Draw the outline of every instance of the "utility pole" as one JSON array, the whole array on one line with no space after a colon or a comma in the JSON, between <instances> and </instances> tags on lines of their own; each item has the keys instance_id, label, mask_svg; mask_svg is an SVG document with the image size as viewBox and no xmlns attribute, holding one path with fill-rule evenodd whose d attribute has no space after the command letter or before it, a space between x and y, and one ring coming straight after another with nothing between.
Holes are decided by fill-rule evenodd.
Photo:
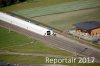
<instances>
[{"instance_id":1,"label":"utility pole","mask_svg":"<svg viewBox=\"0 0 100 66\"><path fill-rule=\"evenodd\" d=\"M9 34L11 31L11 25L9 23ZM12 20L11 23L12 25Z\"/></svg>"},{"instance_id":2,"label":"utility pole","mask_svg":"<svg viewBox=\"0 0 100 66\"><path fill-rule=\"evenodd\" d=\"M9 25L9 27L9 34L11 30L10 27Z\"/></svg>"}]
</instances>

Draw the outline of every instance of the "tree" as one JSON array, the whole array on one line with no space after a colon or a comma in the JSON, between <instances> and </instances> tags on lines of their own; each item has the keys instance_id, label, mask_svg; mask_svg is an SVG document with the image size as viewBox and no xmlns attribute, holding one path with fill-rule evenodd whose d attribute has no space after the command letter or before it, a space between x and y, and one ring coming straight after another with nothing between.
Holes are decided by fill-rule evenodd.
<instances>
[{"instance_id":1,"label":"tree","mask_svg":"<svg viewBox=\"0 0 100 66\"><path fill-rule=\"evenodd\" d=\"M0 7L5 7L13 4L17 2L17 1L22 2L27 1L25 0L0 0Z\"/></svg>"},{"instance_id":2,"label":"tree","mask_svg":"<svg viewBox=\"0 0 100 66\"><path fill-rule=\"evenodd\" d=\"M17 0L0 0L0 7L4 7L10 5L11 5L17 2Z\"/></svg>"},{"instance_id":3,"label":"tree","mask_svg":"<svg viewBox=\"0 0 100 66\"><path fill-rule=\"evenodd\" d=\"M17 0L11 0L12 5L13 4L17 2Z\"/></svg>"},{"instance_id":4,"label":"tree","mask_svg":"<svg viewBox=\"0 0 100 66\"><path fill-rule=\"evenodd\" d=\"M19 2L23 2L27 0L19 0Z\"/></svg>"},{"instance_id":5,"label":"tree","mask_svg":"<svg viewBox=\"0 0 100 66\"><path fill-rule=\"evenodd\" d=\"M12 4L12 0L6 0L6 2L7 6Z\"/></svg>"},{"instance_id":6,"label":"tree","mask_svg":"<svg viewBox=\"0 0 100 66\"><path fill-rule=\"evenodd\" d=\"M0 7L3 7L2 0L0 0Z\"/></svg>"},{"instance_id":7,"label":"tree","mask_svg":"<svg viewBox=\"0 0 100 66\"><path fill-rule=\"evenodd\" d=\"M13 0L2 0L1 3L3 6L4 7L10 5L11 5L11 1Z\"/></svg>"},{"instance_id":8,"label":"tree","mask_svg":"<svg viewBox=\"0 0 100 66\"><path fill-rule=\"evenodd\" d=\"M19 2L23 2L27 0L19 0Z\"/></svg>"},{"instance_id":9,"label":"tree","mask_svg":"<svg viewBox=\"0 0 100 66\"><path fill-rule=\"evenodd\" d=\"M1 3L2 5L0 6L4 7L7 6L6 0L2 0Z\"/></svg>"}]
</instances>

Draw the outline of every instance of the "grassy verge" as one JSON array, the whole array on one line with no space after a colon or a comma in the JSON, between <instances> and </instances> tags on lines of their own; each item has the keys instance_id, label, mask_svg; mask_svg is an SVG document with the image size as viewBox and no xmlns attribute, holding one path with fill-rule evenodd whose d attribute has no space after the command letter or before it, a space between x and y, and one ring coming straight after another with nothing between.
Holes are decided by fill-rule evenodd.
<instances>
[{"instance_id":1,"label":"grassy verge","mask_svg":"<svg viewBox=\"0 0 100 66\"><path fill-rule=\"evenodd\" d=\"M17 46L9 48L3 49L3 50L7 51L5 50L12 52L19 52L30 53L34 53L47 54L59 55L63 55L68 56L72 55L72 53L62 50L60 50L54 47L50 47L44 44L39 42L38 40L37 42L33 44L34 43L22 46Z\"/></svg>"},{"instance_id":2,"label":"grassy verge","mask_svg":"<svg viewBox=\"0 0 100 66\"><path fill-rule=\"evenodd\" d=\"M2 48L16 45L21 45L26 43L30 43L31 41L29 38L24 36L12 31L10 33L8 29L3 29L5 28L0 27L0 48Z\"/></svg>"}]
</instances>

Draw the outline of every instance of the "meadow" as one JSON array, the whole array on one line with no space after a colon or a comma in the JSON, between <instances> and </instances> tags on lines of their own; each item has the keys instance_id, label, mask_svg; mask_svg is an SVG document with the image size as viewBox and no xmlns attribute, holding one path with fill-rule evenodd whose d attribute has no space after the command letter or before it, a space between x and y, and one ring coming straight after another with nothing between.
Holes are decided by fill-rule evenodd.
<instances>
[{"instance_id":1,"label":"meadow","mask_svg":"<svg viewBox=\"0 0 100 66\"><path fill-rule=\"evenodd\" d=\"M80 0L77 1L67 2L59 4L49 6L45 6L44 8L44 6L33 8L29 8L17 11L16 10L12 12L18 15L23 16L27 18L32 18L36 17L49 15L54 14L63 13L75 11L80 10L87 9L91 8L98 7L100 6L100 1L98 0L88 0L86 1Z\"/></svg>"},{"instance_id":2,"label":"meadow","mask_svg":"<svg viewBox=\"0 0 100 66\"><path fill-rule=\"evenodd\" d=\"M12 31L10 33L8 29L2 28L0 26L0 51L4 52L3 51L15 52L19 52L32 53L38 53L47 54L51 54L58 55L56 54L61 55L71 55L71 54L69 51L67 54L67 51L64 51L57 48L55 48L51 46L49 46L41 41L37 40L34 39L36 38L32 39L30 38L20 34Z\"/></svg>"},{"instance_id":3,"label":"meadow","mask_svg":"<svg viewBox=\"0 0 100 66\"><path fill-rule=\"evenodd\" d=\"M92 21L96 21L100 22L100 17L99 19L100 15L99 12L100 14L100 7L98 7L96 8L88 9L76 11L73 12L63 13L50 15L37 17L34 17L33 20L35 20L39 22L47 25L57 29L61 31L65 31L71 29L73 29L74 26L72 25L79 22Z\"/></svg>"},{"instance_id":4,"label":"meadow","mask_svg":"<svg viewBox=\"0 0 100 66\"><path fill-rule=\"evenodd\" d=\"M56 1L50 0L41 0L43 1L39 0L35 1L31 0L27 0L29 1L22 3L10 6L3 8L1 8L2 11L9 12L13 14L13 13L17 15L18 16L20 16L26 18L30 20L33 20L33 22L37 22L41 24L45 24L45 26L50 26L48 27L54 28L61 31L65 31L69 29L72 29L73 28L73 24L78 22L91 21L100 21L99 16L100 18L100 13L99 15L100 9L100 0L85 0L87 1L79 0L54 0Z\"/></svg>"},{"instance_id":5,"label":"meadow","mask_svg":"<svg viewBox=\"0 0 100 66\"><path fill-rule=\"evenodd\" d=\"M13 5L15 5L7 6L8 7L0 8L0 11L4 11L5 12L19 11L19 10L23 10L23 9L35 8L35 7L41 7L41 6L49 6L49 5L55 5L56 4L64 3L64 2L71 2L75 0L27 0L26 2L23 2L23 3L18 3ZM75 1L76 1L76 0Z\"/></svg>"},{"instance_id":6,"label":"meadow","mask_svg":"<svg viewBox=\"0 0 100 66\"><path fill-rule=\"evenodd\" d=\"M99 15L100 9L100 3L99 5L100 1L98 0L89 0L85 1L81 0L75 0L77 1L66 2L58 4L46 6L42 6L33 8L29 8L20 10L15 10L11 12L17 15L27 18L31 20L36 20L37 22L41 24L45 24L47 26L51 26L49 27L53 28L57 29L61 31L65 31L69 29L72 29L74 23L88 21L100 21L99 16L100 18L100 13ZM36 21L32 21L34 22Z\"/></svg>"}]
</instances>

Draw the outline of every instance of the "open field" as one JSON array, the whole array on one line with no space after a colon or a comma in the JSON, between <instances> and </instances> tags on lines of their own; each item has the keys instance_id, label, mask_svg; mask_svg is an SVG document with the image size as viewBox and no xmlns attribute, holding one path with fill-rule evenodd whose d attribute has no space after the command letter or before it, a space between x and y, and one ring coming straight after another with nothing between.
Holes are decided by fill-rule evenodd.
<instances>
[{"instance_id":1,"label":"open field","mask_svg":"<svg viewBox=\"0 0 100 66\"><path fill-rule=\"evenodd\" d=\"M3 51L1 52L6 51L19 52L32 53L36 53L49 54L53 54L58 55L56 54L61 55L73 55L69 52L65 51L57 49L58 48L51 47L40 41L34 39L34 40L30 38L26 37L15 32L10 31L12 32L10 32L6 29L0 27L0 51Z\"/></svg>"},{"instance_id":2,"label":"open field","mask_svg":"<svg viewBox=\"0 0 100 66\"><path fill-rule=\"evenodd\" d=\"M17 4L5 7L6 8L0 8L0 10L8 12L16 11L25 9L29 8L33 8L37 7L46 6L57 4L60 4L61 3L75 1L73 0L27 0L27 2Z\"/></svg>"},{"instance_id":3,"label":"open field","mask_svg":"<svg viewBox=\"0 0 100 66\"><path fill-rule=\"evenodd\" d=\"M96 7L98 8L87 9L85 10L81 10L72 12L57 14L50 15L38 17L33 18L33 20L35 20L41 23L43 23L50 26L60 30L63 31L67 30L72 28L74 23L88 21L100 21L100 17L99 19L100 15L99 12L100 14L100 7Z\"/></svg>"},{"instance_id":4,"label":"open field","mask_svg":"<svg viewBox=\"0 0 100 66\"><path fill-rule=\"evenodd\" d=\"M41 1L40 0L36 2L32 2L32 0L28 0L28 2L24 3L17 4L13 6L9 6L1 9L1 10L15 13L17 15L19 15L23 17L28 18L32 20L35 20L46 25L57 29L63 31L67 31L65 30L70 29L74 26L72 26L74 23L86 21L100 21L99 16L100 18L100 13L99 15L100 9L100 0L86 0L88 1L78 0L75 1L71 0L72 1L66 0L58 0L53 1L49 0L51 1L47 0L49 1L45 0ZM31 6L32 3L35 3L36 5ZM47 4L48 4L48 6L44 6ZM40 5L37 3L41 3ZM25 5L26 4L28 5ZM22 7L19 7L20 6Z\"/></svg>"},{"instance_id":5,"label":"open field","mask_svg":"<svg viewBox=\"0 0 100 66\"><path fill-rule=\"evenodd\" d=\"M60 4L53 5L49 6L44 6L46 7L43 6L34 8L30 8L21 10L20 8L20 10L16 10L12 11L14 13L20 16L31 19L31 20L35 20L41 23L42 25L42 23L46 25L57 29L61 31L67 31L65 30L70 29L72 28L74 23L86 21L100 21L99 16L100 18L100 13L99 15L100 9L100 3L99 5L100 1L98 0L89 0L85 1L79 0L77 1L67 2Z\"/></svg>"},{"instance_id":6,"label":"open field","mask_svg":"<svg viewBox=\"0 0 100 66\"><path fill-rule=\"evenodd\" d=\"M43 7L31 8L25 9L17 11L16 10L12 12L18 15L23 16L29 18L31 18L41 16L53 14L59 13L63 13L64 11L64 13L69 12L80 10L87 9L91 8L98 7L100 6L100 1L98 0L89 0L85 1L81 0L77 0L79 1L67 2L60 4L53 5L44 7L42 6Z\"/></svg>"},{"instance_id":7,"label":"open field","mask_svg":"<svg viewBox=\"0 0 100 66\"><path fill-rule=\"evenodd\" d=\"M29 38L24 36L11 31L10 33L8 29L1 28L0 26L0 48L3 48L11 46L20 45L27 43L30 43L31 41Z\"/></svg>"}]
</instances>

